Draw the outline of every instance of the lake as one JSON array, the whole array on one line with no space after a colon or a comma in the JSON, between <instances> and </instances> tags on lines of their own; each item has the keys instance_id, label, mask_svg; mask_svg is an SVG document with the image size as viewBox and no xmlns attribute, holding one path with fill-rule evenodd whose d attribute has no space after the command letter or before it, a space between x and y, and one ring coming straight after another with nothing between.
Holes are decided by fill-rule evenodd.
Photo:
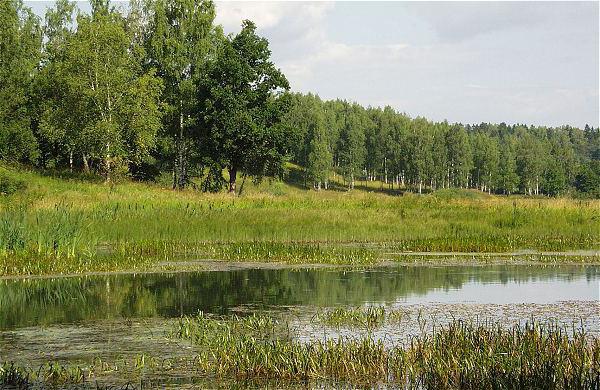
<instances>
[{"instance_id":1,"label":"lake","mask_svg":"<svg viewBox=\"0 0 600 390\"><path fill-rule=\"evenodd\" d=\"M123 274L79 277L16 279L0 280L0 361L15 361L35 365L50 360L70 362L84 362L99 356L105 358L140 353L159 353L163 356L183 356L194 352L190 346L170 340L164 336L172 327L174 318L203 311L218 314L242 314L266 310L288 317L299 340L364 334L365 330L325 328L311 320L320 310L340 306L382 305L389 309L406 311L406 321L400 326L384 327L371 334L392 343L457 318L479 321L493 321L508 325L533 319L557 321L567 325L583 326L592 333L600 334L600 266L586 265L483 265L478 266L395 266L353 269L325 268L293 269L246 269L163 274Z\"/></svg>"}]
</instances>

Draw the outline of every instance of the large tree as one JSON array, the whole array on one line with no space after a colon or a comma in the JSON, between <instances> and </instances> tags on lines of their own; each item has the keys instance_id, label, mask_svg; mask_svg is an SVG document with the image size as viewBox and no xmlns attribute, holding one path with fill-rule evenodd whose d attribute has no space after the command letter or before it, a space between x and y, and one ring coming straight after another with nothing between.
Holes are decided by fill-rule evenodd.
<instances>
[{"instance_id":1,"label":"large tree","mask_svg":"<svg viewBox=\"0 0 600 390\"><path fill-rule=\"evenodd\" d=\"M314 106L314 110L310 118L309 130L307 136L308 143L307 148L306 174L308 179L312 181L315 189L320 190L323 183L327 189L329 176L332 166L332 157L325 126L325 118L322 106L318 106L315 101Z\"/></svg>"},{"instance_id":2,"label":"large tree","mask_svg":"<svg viewBox=\"0 0 600 390\"><path fill-rule=\"evenodd\" d=\"M125 19L113 9L106 0L94 0L91 15L80 14L77 20L77 30L68 41L59 73L65 82L64 100L58 104L69 113L56 116L49 115L48 127L60 127L60 119L70 117L69 130L63 134L69 138L68 147L74 147L81 156L86 168L90 159L100 161L99 167L108 180L112 171L116 169L127 169L129 163L138 163L148 156L155 143L155 136L160 126L160 109L159 98L163 84L152 70L144 73L130 51L131 39L125 28Z\"/></svg>"},{"instance_id":3,"label":"large tree","mask_svg":"<svg viewBox=\"0 0 600 390\"><path fill-rule=\"evenodd\" d=\"M39 65L42 34L38 19L29 8L24 7L21 0L1 0L0 5L0 159L23 162L33 162L38 156L37 141L31 129L31 108L30 95L33 78Z\"/></svg>"},{"instance_id":4,"label":"large tree","mask_svg":"<svg viewBox=\"0 0 600 390\"><path fill-rule=\"evenodd\" d=\"M214 29L215 7L211 0L156 0L149 2L148 11L149 25L146 40L149 65L157 69L157 73L162 79L165 87L162 98L165 104L164 131L161 135L161 153L170 161L173 177L173 188L183 188L189 180L189 171L194 150L193 141L195 98L195 81L205 69L207 59L213 45L213 40L220 38L219 31Z\"/></svg>"},{"instance_id":5,"label":"large tree","mask_svg":"<svg viewBox=\"0 0 600 390\"><path fill-rule=\"evenodd\" d=\"M472 156L472 152L468 137L464 127L459 124L452 125L446 135L446 142L448 170L448 179L452 186L459 187L468 187L470 181L469 175L473 163Z\"/></svg>"},{"instance_id":6,"label":"large tree","mask_svg":"<svg viewBox=\"0 0 600 390\"><path fill-rule=\"evenodd\" d=\"M73 169L75 154L78 150L78 117L74 115L73 108L77 102L69 100L76 97L69 93L67 75L65 69L68 44L75 33L75 23L74 15L76 8L74 3L67 0L58 0L53 8L49 8L46 13L44 29L45 41L43 49L42 66L35 80L36 119L37 123L36 130L42 154L40 164L46 167L55 167L66 157L69 161L69 168Z\"/></svg>"},{"instance_id":7,"label":"large tree","mask_svg":"<svg viewBox=\"0 0 600 390\"><path fill-rule=\"evenodd\" d=\"M200 130L200 145L213 164L227 169L229 174L229 192L235 193L237 174L240 172L258 179L266 175L274 175L282 172L288 144L287 127L282 125L281 118L288 109L288 101L283 93L289 89L288 81L280 70L275 67L270 58L271 54L267 39L257 36L255 23L245 20L240 33L223 40L214 58L209 63L198 87L198 115Z\"/></svg>"}]
</instances>

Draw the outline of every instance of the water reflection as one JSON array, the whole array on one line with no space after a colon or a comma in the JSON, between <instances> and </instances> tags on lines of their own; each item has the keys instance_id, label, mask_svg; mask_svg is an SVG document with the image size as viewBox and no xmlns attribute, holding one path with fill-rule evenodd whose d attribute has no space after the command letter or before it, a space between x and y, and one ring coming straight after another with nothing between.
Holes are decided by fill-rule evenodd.
<instances>
[{"instance_id":1,"label":"water reflection","mask_svg":"<svg viewBox=\"0 0 600 390\"><path fill-rule=\"evenodd\" d=\"M151 317L175 317L185 314L193 314L199 310L222 313L240 305L273 306L305 305L330 306L338 304L357 305L367 302L396 303L449 302L504 303L549 303L564 300L597 300L600 267L596 266L495 266L389 267L357 271L324 269L297 270L287 269L254 269L230 271L169 274L118 275L72 278L16 280L0 280L0 329L13 329L26 326L60 324L105 319Z\"/></svg>"}]
</instances>

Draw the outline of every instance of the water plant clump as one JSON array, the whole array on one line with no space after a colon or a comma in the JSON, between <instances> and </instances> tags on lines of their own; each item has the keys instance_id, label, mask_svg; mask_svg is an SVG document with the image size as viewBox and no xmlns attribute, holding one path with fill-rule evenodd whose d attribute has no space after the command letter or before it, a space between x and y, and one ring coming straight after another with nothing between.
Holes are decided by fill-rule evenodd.
<instances>
[{"instance_id":1,"label":"water plant clump","mask_svg":"<svg viewBox=\"0 0 600 390\"><path fill-rule=\"evenodd\" d=\"M62 386L84 383L90 374L84 369L79 366L58 364L51 362L45 364L36 369L19 367L12 362L7 362L0 365L0 388L17 389L44 388L48 387L53 388L59 388Z\"/></svg>"},{"instance_id":2,"label":"water plant clump","mask_svg":"<svg viewBox=\"0 0 600 390\"><path fill-rule=\"evenodd\" d=\"M181 319L176 335L192 341L205 349L197 358L197 364L202 374L220 377L234 377L239 380L314 381L330 380L340 383L348 383L373 386L378 383L385 383L395 387L438 389L465 388L469 389L490 388L510 388L517 384L522 388L593 389L600 385L600 341L579 330L568 330L551 324L531 323L506 329L497 324L492 326L455 321L446 326L438 328L431 334L416 335L404 346L387 345L368 337L331 340L318 340L302 343L289 338L265 337L261 338L235 332L239 319L218 320L218 343L207 342L206 325L198 325L202 336L196 336L190 323L207 321L205 317Z\"/></svg>"},{"instance_id":3,"label":"water plant clump","mask_svg":"<svg viewBox=\"0 0 600 390\"><path fill-rule=\"evenodd\" d=\"M315 316L315 320L326 325L335 327L346 326L357 326L369 328L374 328L383 325L387 318L390 317L398 318L400 314L395 312L393 314L386 310L384 306L368 306L366 307L346 308L342 307L318 312Z\"/></svg>"},{"instance_id":4,"label":"water plant clump","mask_svg":"<svg viewBox=\"0 0 600 390\"><path fill-rule=\"evenodd\" d=\"M505 389L517 387L521 389L597 389L600 384L600 340L580 329L560 327L553 324L533 322L506 328L497 324L454 321L433 331L412 337L400 346L368 337L330 339L301 342L294 339L283 321L270 315L256 314L248 316L213 316L200 313L195 316L179 318L168 338L192 343L188 356L173 358L143 354L113 361L96 359L87 365L48 363L39 368L25 368L9 363L0 366L0 387L34 388L40 385L52 388L67 388L73 384L98 384L111 386L126 383L138 383L158 378L186 378L192 382L235 385L253 383L268 386L276 382L278 388L294 388L300 385L310 387L355 386L413 389L475 389L488 388Z\"/></svg>"}]
</instances>

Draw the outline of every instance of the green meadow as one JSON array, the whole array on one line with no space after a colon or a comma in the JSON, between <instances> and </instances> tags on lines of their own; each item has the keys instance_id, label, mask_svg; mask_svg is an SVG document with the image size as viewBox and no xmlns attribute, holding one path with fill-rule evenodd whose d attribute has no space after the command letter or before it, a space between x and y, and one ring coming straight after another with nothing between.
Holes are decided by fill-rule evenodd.
<instances>
[{"instance_id":1,"label":"green meadow","mask_svg":"<svg viewBox=\"0 0 600 390\"><path fill-rule=\"evenodd\" d=\"M597 254L563 257L542 252L565 252L600 249L600 200L490 195L474 190L441 190L422 195L389 189L379 182L358 183L353 191L337 190L333 180L333 190L323 191L306 190L292 181L264 181L259 184L247 183L242 196L203 193L190 189L175 192L167 186L126 181L107 184L100 178L45 175L36 172L1 168L3 188L0 206L0 275L27 275L170 269L172 261L181 264L189 260L209 259L231 261L348 264L373 264L384 260L405 261L415 260L407 252L445 252L478 254L459 257L469 259L493 259L496 253L513 253L529 249L527 260L550 261L597 261ZM524 258L515 254L502 257L511 259Z\"/></svg>"}]
</instances>

